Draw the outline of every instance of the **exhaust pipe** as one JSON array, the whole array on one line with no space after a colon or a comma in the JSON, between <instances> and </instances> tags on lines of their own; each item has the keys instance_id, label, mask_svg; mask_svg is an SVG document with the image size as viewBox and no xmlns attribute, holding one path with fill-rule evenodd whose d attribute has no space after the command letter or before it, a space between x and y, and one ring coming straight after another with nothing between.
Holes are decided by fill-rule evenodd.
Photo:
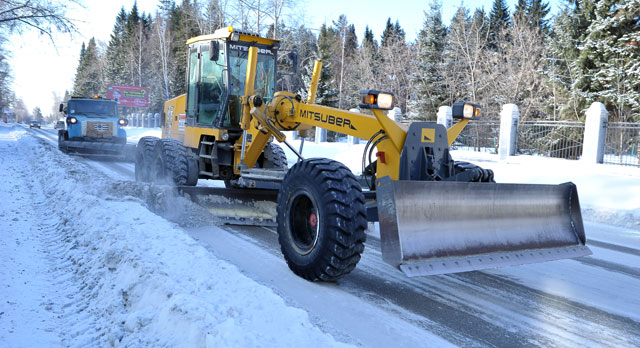
<instances>
[{"instance_id":1,"label":"exhaust pipe","mask_svg":"<svg viewBox=\"0 0 640 348\"><path fill-rule=\"evenodd\" d=\"M383 259L388 263L399 268L410 277L461 272L539 262L590 255L591 251L587 247L576 186L572 182L556 185L508 184L455 182L395 181L385 176L377 181L377 201Z\"/></svg>"}]
</instances>

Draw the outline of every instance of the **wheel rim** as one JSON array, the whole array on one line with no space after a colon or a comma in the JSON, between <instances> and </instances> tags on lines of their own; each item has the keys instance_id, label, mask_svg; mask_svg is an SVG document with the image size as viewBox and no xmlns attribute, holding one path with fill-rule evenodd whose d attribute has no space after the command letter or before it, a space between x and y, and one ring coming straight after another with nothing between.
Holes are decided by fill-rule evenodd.
<instances>
[{"instance_id":1,"label":"wheel rim","mask_svg":"<svg viewBox=\"0 0 640 348\"><path fill-rule=\"evenodd\" d=\"M292 198L288 207L290 214L289 223L291 238L293 242L292 245L297 252L302 255L306 255L312 252L317 244L321 225L316 202L312 195L305 191L298 191Z\"/></svg>"}]
</instances>

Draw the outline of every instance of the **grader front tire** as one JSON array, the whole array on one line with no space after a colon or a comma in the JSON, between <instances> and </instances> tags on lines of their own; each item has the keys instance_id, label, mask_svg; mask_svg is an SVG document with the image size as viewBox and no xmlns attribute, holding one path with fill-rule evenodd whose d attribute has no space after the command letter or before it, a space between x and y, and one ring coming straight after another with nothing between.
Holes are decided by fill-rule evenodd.
<instances>
[{"instance_id":1,"label":"grader front tire","mask_svg":"<svg viewBox=\"0 0 640 348\"><path fill-rule=\"evenodd\" d=\"M316 158L303 160L292 167L285 176L278 198L277 212L279 241L282 252L291 270L302 278L312 281L334 281L347 274L355 268L364 249L366 221L365 208L365 200L355 176L341 163L327 159Z\"/></svg>"}]
</instances>

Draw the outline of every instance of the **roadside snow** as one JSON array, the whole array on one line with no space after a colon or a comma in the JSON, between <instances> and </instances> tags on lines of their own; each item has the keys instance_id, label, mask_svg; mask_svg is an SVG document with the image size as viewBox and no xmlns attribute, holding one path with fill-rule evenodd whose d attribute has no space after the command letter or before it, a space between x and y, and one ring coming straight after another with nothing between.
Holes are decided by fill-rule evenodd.
<instances>
[{"instance_id":1,"label":"roadside snow","mask_svg":"<svg viewBox=\"0 0 640 348\"><path fill-rule=\"evenodd\" d=\"M0 257L2 261L0 289L0 346L14 347L55 346L253 347L262 346L346 346L312 325L306 312L289 306L269 288L258 284L240 273L235 266L217 259L179 228L145 208L139 199L114 197L111 181L70 157L64 156L26 133L24 129L2 126L0 130L0 174L5 180L0 189L3 216L0 222ZM226 233L213 227L210 233Z\"/></svg>"}]
</instances>

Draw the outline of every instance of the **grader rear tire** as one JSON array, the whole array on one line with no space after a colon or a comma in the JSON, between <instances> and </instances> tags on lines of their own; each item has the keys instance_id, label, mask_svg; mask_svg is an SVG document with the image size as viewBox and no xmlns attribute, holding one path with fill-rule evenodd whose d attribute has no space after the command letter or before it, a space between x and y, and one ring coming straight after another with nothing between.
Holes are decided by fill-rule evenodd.
<instances>
[{"instance_id":1,"label":"grader rear tire","mask_svg":"<svg viewBox=\"0 0 640 348\"><path fill-rule=\"evenodd\" d=\"M156 144L160 139L156 137L147 136L140 139L136 147L135 162L135 177L136 181L149 182L151 181L151 177L150 173L153 160L153 156Z\"/></svg>"},{"instance_id":2,"label":"grader rear tire","mask_svg":"<svg viewBox=\"0 0 640 348\"><path fill-rule=\"evenodd\" d=\"M179 140L168 138L162 138L156 143L153 156L153 161L151 177L153 181L160 183L174 185L184 185L187 183L188 169L186 150L183 144Z\"/></svg>"},{"instance_id":3,"label":"grader rear tire","mask_svg":"<svg viewBox=\"0 0 640 348\"><path fill-rule=\"evenodd\" d=\"M262 168L267 168L278 169L287 168L287 158L285 153L283 149L277 144L271 142L267 144L261 157Z\"/></svg>"},{"instance_id":4,"label":"grader rear tire","mask_svg":"<svg viewBox=\"0 0 640 348\"><path fill-rule=\"evenodd\" d=\"M285 176L278 196L277 215L279 241L282 252L291 270L302 278L312 281L334 281L352 271L358 262L364 249L366 221L365 208L365 200L355 176L341 163L327 159L316 158L304 160L294 165Z\"/></svg>"}]
</instances>

